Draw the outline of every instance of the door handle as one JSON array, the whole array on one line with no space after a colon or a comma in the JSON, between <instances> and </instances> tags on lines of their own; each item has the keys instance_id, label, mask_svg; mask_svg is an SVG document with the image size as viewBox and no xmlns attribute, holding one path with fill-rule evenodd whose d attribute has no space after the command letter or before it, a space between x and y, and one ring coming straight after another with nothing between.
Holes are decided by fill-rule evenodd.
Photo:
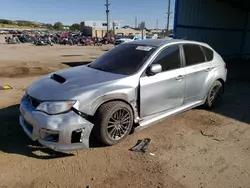
<instances>
[{"instance_id":1,"label":"door handle","mask_svg":"<svg viewBox=\"0 0 250 188\"><path fill-rule=\"evenodd\" d=\"M208 72L212 69L210 68L208 68L204 71L207 72Z\"/></svg>"},{"instance_id":2,"label":"door handle","mask_svg":"<svg viewBox=\"0 0 250 188\"><path fill-rule=\"evenodd\" d=\"M180 75L176 77L176 80L181 80L185 77L182 75Z\"/></svg>"}]
</instances>

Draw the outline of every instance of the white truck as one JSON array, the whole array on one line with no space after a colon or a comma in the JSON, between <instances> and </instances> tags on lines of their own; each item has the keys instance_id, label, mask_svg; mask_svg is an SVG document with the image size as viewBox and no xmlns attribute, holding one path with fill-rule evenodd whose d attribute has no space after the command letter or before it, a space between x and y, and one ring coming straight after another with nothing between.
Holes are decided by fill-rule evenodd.
<instances>
[{"instance_id":1,"label":"white truck","mask_svg":"<svg viewBox=\"0 0 250 188\"><path fill-rule=\"evenodd\" d=\"M134 35L122 36L120 38L116 39L114 45L116 46L124 42L127 42L137 40L141 40L146 39L146 35L143 36L143 38L141 34L136 34L138 35Z\"/></svg>"}]
</instances>

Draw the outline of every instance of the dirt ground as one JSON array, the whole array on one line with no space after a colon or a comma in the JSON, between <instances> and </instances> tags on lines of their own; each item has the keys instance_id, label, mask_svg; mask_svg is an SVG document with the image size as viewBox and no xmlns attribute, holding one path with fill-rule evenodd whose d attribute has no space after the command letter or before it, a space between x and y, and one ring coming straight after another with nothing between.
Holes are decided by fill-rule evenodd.
<instances>
[{"instance_id":1,"label":"dirt ground","mask_svg":"<svg viewBox=\"0 0 250 188\"><path fill-rule=\"evenodd\" d=\"M250 118L249 114L250 104L249 96L250 92L249 76L247 72L249 68L248 61L236 61L228 63L229 75L226 92L220 105L211 111L204 110L200 108L194 109L168 119L137 133L130 135L124 142L112 147L93 147L89 150L85 150L61 153L52 151L32 142L25 134L19 125L18 120L19 113L18 106L20 99L24 93L27 86L42 75L56 70L87 63L104 53L111 46L96 47L52 46L37 47L29 44L11 45L0 43L0 85L7 84L13 86L12 90L0 91L0 188L15 187L27 188L64 187L75 187L79 188L92 187L115 187L190 188L250 188L250 182ZM153 140L145 154L128 151L138 139L149 138ZM2 43L4 36L0 36Z\"/></svg>"}]
</instances>

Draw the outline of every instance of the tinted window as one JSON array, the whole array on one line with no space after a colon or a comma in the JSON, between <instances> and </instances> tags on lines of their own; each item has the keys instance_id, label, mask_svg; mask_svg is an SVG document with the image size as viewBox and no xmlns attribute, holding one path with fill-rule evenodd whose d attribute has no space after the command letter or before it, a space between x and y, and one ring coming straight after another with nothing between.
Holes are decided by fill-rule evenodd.
<instances>
[{"instance_id":1,"label":"tinted window","mask_svg":"<svg viewBox=\"0 0 250 188\"><path fill-rule=\"evenodd\" d=\"M92 63L91 63L89 67L92 68L97 69L108 72L126 75L130 75L135 73L141 68L145 61L152 53L155 49L155 47L146 46L140 45L140 46L133 44L120 44L120 45L114 48L109 51Z\"/></svg>"},{"instance_id":2,"label":"tinted window","mask_svg":"<svg viewBox=\"0 0 250 188\"><path fill-rule=\"evenodd\" d=\"M177 45L173 46L168 47L161 52L160 53L156 59L154 60L154 64L160 64L162 67L162 71L164 71L176 69L181 67L180 55L179 46Z\"/></svg>"},{"instance_id":3,"label":"tinted window","mask_svg":"<svg viewBox=\"0 0 250 188\"><path fill-rule=\"evenodd\" d=\"M207 59L207 61L212 61L214 57L214 52L210 49L206 47L202 46L204 52Z\"/></svg>"},{"instance_id":4,"label":"tinted window","mask_svg":"<svg viewBox=\"0 0 250 188\"><path fill-rule=\"evenodd\" d=\"M186 61L186 66L194 65L197 64L201 63L206 62L205 57L202 51L202 50L199 45L191 44L185 44L183 45Z\"/></svg>"}]
</instances>

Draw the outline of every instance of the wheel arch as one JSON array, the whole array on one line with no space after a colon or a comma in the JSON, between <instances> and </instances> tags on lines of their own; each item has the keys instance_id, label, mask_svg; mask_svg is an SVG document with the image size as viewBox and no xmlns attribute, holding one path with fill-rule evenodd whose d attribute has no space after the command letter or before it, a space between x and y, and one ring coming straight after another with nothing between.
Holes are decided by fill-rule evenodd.
<instances>
[{"instance_id":1,"label":"wheel arch","mask_svg":"<svg viewBox=\"0 0 250 188\"><path fill-rule=\"evenodd\" d=\"M133 119L134 123L137 116L135 115L137 115L136 106L134 106L129 102L125 100L120 98L115 98L117 99L111 99L104 101L98 105L94 112L94 116L95 116L99 108L103 105L110 102L114 102L117 101L122 102L128 105L131 109L133 113Z\"/></svg>"},{"instance_id":2,"label":"wheel arch","mask_svg":"<svg viewBox=\"0 0 250 188\"><path fill-rule=\"evenodd\" d=\"M222 83L223 92L224 94L225 88L225 81L221 78L217 78L216 81L218 81Z\"/></svg>"},{"instance_id":3,"label":"wheel arch","mask_svg":"<svg viewBox=\"0 0 250 188\"><path fill-rule=\"evenodd\" d=\"M213 77L210 81L208 87L207 86L206 91L205 89L203 95L204 99L203 97L204 101L207 97L207 95L213 85L216 81L220 81L222 84L223 92L224 94L225 88L225 80L221 77L217 76L219 77L215 76L217 77Z\"/></svg>"}]
</instances>

